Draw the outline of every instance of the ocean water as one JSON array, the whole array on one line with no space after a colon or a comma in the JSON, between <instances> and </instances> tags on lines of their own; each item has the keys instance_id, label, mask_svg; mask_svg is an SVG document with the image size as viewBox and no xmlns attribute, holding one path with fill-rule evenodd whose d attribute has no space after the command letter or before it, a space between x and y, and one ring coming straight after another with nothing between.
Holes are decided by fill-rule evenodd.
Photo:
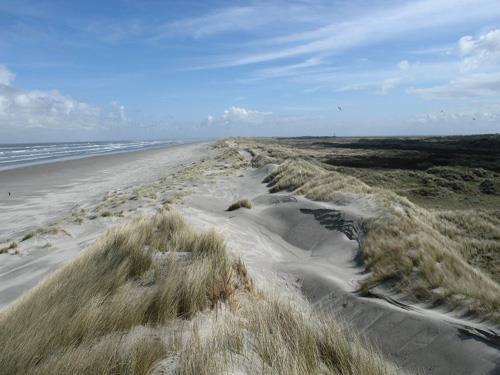
<instances>
[{"instance_id":1,"label":"ocean water","mask_svg":"<svg viewBox=\"0 0 500 375\"><path fill-rule=\"evenodd\" d=\"M31 164L37 164L59 160L81 158L95 155L126 152L154 148L183 143L182 141L169 140L167 141L136 141L102 142L79 142L57 143L0 144L0 170L9 169Z\"/></svg>"}]
</instances>

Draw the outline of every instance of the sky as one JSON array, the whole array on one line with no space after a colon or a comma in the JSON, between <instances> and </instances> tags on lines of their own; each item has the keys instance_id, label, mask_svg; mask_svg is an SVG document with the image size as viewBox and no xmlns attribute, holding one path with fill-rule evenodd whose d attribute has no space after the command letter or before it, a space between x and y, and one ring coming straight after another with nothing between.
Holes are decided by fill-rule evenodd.
<instances>
[{"instance_id":1,"label":"sky","mask_svg":"<svg viewBox=\"0 0 500 375\"><path fill-rule=\"evenodd\" d=\"M208 1L112 0L61 1L0 0L0 143L19 142L192 138L231 136L374 135L432 135L500 133L500 0L384 0Z\"/></svg>"}]
</instances>

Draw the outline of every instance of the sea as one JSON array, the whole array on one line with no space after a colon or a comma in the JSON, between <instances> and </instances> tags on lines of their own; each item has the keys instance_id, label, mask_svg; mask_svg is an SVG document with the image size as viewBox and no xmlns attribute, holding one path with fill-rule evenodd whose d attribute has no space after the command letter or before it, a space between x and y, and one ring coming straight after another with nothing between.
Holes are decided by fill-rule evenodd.
<instances>
[{"instance_id":1,"label":"sea","mask_svg":"<svg viewBox=\"0 0 500 375\"><path fill-rule=\"evenodd\" d=\"M35 143L13 144L0 144L0 170L10 169L22 166L45 163L55 161L82 158L97 155L128 152L163 147L172 145L185 143L179 140L162 140L160 141L140 141L78 142L56 143Z\"/></svg>"}]
</instances>

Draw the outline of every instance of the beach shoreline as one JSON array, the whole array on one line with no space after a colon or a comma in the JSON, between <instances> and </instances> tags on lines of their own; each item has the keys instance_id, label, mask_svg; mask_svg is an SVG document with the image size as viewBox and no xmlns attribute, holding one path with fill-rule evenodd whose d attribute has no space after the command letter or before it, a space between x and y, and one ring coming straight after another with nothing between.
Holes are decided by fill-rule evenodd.
<instances>
[{"instance_id":1,"label":"beach shoreline","mask_svg":"<svg viewBox=\"0 0 500 375\"><path fill-rule=\"evenodd\" d=\"M87 157L121 154L158 149L185 144L194 143L194 141L173 140L171 141L150 141L96 142L71 142L49 143L31 143L9 144L0 144L0 171L2 171L63 161L68 161L89 158Z\"/></svg>"},{"instance_id":2,"label":"beach shoreline","mask_svg":"<svg viewBox=\"0 0 500 375\"><path fill-rule=\"evenodd\" d=\"M207 154L210 145L207 141L125 153L101 155L78 159L61 161L0 171L0 249L16 243L16 248L8 252L0 253L0 308L5 307L34 286L47 275L73 259L108 228L122 220L120 216L107 217L97 210L109 192L120 192L151 183L197 161ZM89 218L83 223L75 222L75 213L85 209ZM154 205L154 201L142 203L139 199L140 204L134 210L148 210L148 204ZM48 229L52 229L53 234L33 235L37 231Z\"/></svg>"},{"instance_id":3,"label":"beach shoreline","mask_svg":"<svg viewBox=\"0 0 500 375\"><path fill-rule=\"evenodd\" d=\"M97 155L68 160L60 160L48 163L26 166L0 171L0 233L0 239L7 238L15 233L57 218L57 213L68 208L68 204L82 203L110 189L116 189L142 182L147 182L159 178L163 167L171 167L175 164L181 164L190 160L189 153L196 159L197 151L207 142L197 142L180 145L169 145L165 147L120 153ZM18 214L34 217L25 224ZM43 217L42 221L35 217Z\"/></svg>"}]
</instances>

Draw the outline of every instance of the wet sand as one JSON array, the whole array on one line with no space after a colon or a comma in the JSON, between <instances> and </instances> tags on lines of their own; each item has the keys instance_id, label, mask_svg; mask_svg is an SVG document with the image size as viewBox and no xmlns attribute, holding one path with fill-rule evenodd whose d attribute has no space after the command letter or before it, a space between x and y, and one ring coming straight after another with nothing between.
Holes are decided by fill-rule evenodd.
<instances>
[{"instance_id":1,"label":"wet sand","mask_svg":"<svg viewBox=\"0 0 500 375\"><path fill-rule=\"evenodd\" d=\"M108 190L119 189L139 183L145 183L153 181L172 170L199 158L207 143L195 143L184 145L178 145L155 149L118 154L94 156L80 159L61 161L0 171L0 241L7 239L15 233L26 231L45 224L49 221L56 220L61 213L75 205L80 204L96 198Z\"/></svg>"}]
</instances>

